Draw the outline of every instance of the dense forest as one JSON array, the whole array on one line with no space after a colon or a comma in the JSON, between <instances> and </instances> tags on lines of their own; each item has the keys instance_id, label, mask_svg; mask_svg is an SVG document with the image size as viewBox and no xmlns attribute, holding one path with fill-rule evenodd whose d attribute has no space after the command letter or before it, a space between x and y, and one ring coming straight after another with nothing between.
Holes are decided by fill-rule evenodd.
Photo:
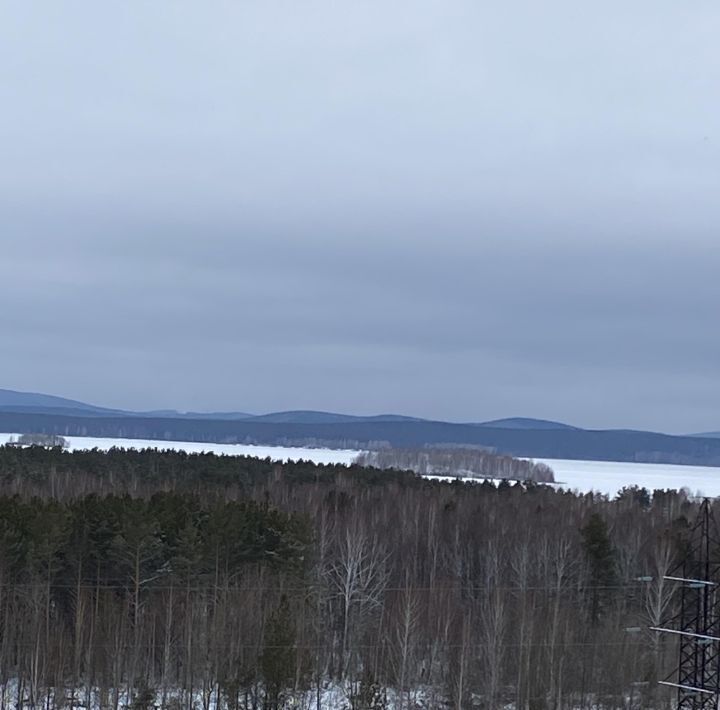
<instances>
[{"instance_id":1,"label":"dense forest","mask_svg":"<svg viewBox=\"0 0 720 710\"><path fill-rule=\"evenodd\" d=\"M675 604L672 584L662 578L675 564L698 506L680 493L629 489L613 500L535 485L427 481L409 472L349 467L155 451L66 452L60 449L0 447L0 695L2 707L275 708L508 708L533 710L670 707L670 694L655 682L672 669L676 651L671 641L644 630L670 616Z\"/></svg>"}]
</instances>

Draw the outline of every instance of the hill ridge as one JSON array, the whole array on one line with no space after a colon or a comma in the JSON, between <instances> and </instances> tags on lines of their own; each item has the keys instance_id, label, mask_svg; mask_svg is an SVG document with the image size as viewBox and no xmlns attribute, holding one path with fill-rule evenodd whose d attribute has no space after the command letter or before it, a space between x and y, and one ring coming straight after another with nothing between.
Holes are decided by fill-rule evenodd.
<instances>
[{"instance_id":1,"label":"hill ridge","mask_svg":"<svg viewBox=\"0 0 720 710\"><path fill-rule=\"evenodd\" d=\"M720 466L720 438L684 436L629 430L586 430L555 422L525 418L500 419L478 424L435 421L392 415L379 415L368 417L302 410L246 417L207 415L187 413L176 416L131 412L116 412L87 405L88 409L82 409L83 403L57 398L43 399L41 395L31 395L30 402L35 404L24 409L15 396L13 405L0 399L0 431L7 433L39 433L116 438L163 439L228 443L255 443L265 445L292 445L363 449L386 446L405 448L433 446L450 447L479 447L519 457L538 458L605 460Z\"/></svg>"}]
</instances>

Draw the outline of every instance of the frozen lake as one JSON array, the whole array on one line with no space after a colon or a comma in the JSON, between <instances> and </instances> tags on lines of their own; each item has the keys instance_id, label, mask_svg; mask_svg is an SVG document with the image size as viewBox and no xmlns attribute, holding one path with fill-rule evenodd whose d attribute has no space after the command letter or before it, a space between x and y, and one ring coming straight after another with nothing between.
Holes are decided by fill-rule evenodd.
<instances>
[{"instance_id":1,"label":"frozen lake","mask_svg":"<svg viewBox=\"0 0 720 710\"><path fill-rule=\"evenodd\" d=\"M649 489L675 489L686 488L694 495L699 494L712 497L720 496L720 468L663 464L653 464L551 459L533 459L551 466L555 474L555 480L564 487L582 492L595 491L613 496L626 486L637 486ZM360 452L355 450L338 450L317 448L281 447L154 440L81 437L65 437L71 450L93 449L107 450L113 447L140 449L151 448L178 450L194 453L211 452L219 454L265 458L280 461L290 461L305 460L320 464L351 464ZM17 435L0 433L0 446ZM439 476L427 476L431 478L448 478Z\"/></svg>"},{"instance_id":2,"label":"frozen lake","mask_svg":"<svg viewBox=\"0 0 720 710\"><path fill-rule=\"evenodd\" d=\"M720 468L710 467L596 461L550 459L531 459L539 463L545 463L553 469L557 487L585 493L593 491L613 497L623 488L627 486L645 487L650 491L657 489L688 489L690 494L712 497L720 497ZM479 483L483 480L476 477L461 476L455 477L444 475L425 475L427 479L452 481L458 478L465 482Z\"/></svg>"},{"instance_id":3,"label":"frozen lake","mask_svg":"<svg viewBox=\"0 0 720 710\"><path fill-rule=\"evenodd\" d=\"M538 462L545 463L553 469L556 481L562 483L565 487L583 492L596 491L613 496L626 486L637 486L649 489L675 489L686 488L694 495L698 494L713 497L720 496L720 468L663 464L630 463L598 461L584 461L553 459L532 459Z\"/></svg>"}]
</instances>

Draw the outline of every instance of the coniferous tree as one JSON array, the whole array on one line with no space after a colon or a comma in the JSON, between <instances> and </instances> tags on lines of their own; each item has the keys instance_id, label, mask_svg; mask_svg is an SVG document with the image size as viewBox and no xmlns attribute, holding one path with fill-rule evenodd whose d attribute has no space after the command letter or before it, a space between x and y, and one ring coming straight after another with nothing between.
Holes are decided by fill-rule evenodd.
<instances>
[{"instance_id":1,"label":"coniferous tree","mask_svg":"<svg viewBox=\"0 0 720 710\"><path fill-rule=\"evenodd\" d=\"M616 559L616 553L609 536L607 523L599 513L593 513L581 531L583 542L583 548L588 566L588 587L590 594L590 617L593 623L597 623L605 612L614 594L618 581Z\"/></svg>"}]
</instances>

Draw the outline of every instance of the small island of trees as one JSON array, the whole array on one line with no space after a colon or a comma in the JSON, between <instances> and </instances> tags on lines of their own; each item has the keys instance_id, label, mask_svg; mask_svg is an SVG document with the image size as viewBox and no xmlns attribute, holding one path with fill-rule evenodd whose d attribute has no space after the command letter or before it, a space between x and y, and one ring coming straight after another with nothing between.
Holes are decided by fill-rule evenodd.
<instances>
[{"instance_id":1,"label":"small island of trees","mask_svg":"<svg viewBox=\"0 0 720 710\"><path fill-rule=\"evenodd\" d=\"M63 437L57 434L37 433L26 433L11 438L8 442L8 446L15 447L26 447L35 446L49 448L68 448L68 441Z\"/></svg>"},{"instance_id":2,"label":"small island of trees","mask_svg":"<svg viewBox=\"0 0 720 710\"><path fill-rule=\"evenodd\" d=\"M418 474L441 476L540 482L547 483L554 482L553 470L547 465L496 453L480 448L449 446L442 448L418 448L412 449L386 448L362 453L357 460L358 464L385 469L410 470Z\"/></svg>"}]
</instances>

